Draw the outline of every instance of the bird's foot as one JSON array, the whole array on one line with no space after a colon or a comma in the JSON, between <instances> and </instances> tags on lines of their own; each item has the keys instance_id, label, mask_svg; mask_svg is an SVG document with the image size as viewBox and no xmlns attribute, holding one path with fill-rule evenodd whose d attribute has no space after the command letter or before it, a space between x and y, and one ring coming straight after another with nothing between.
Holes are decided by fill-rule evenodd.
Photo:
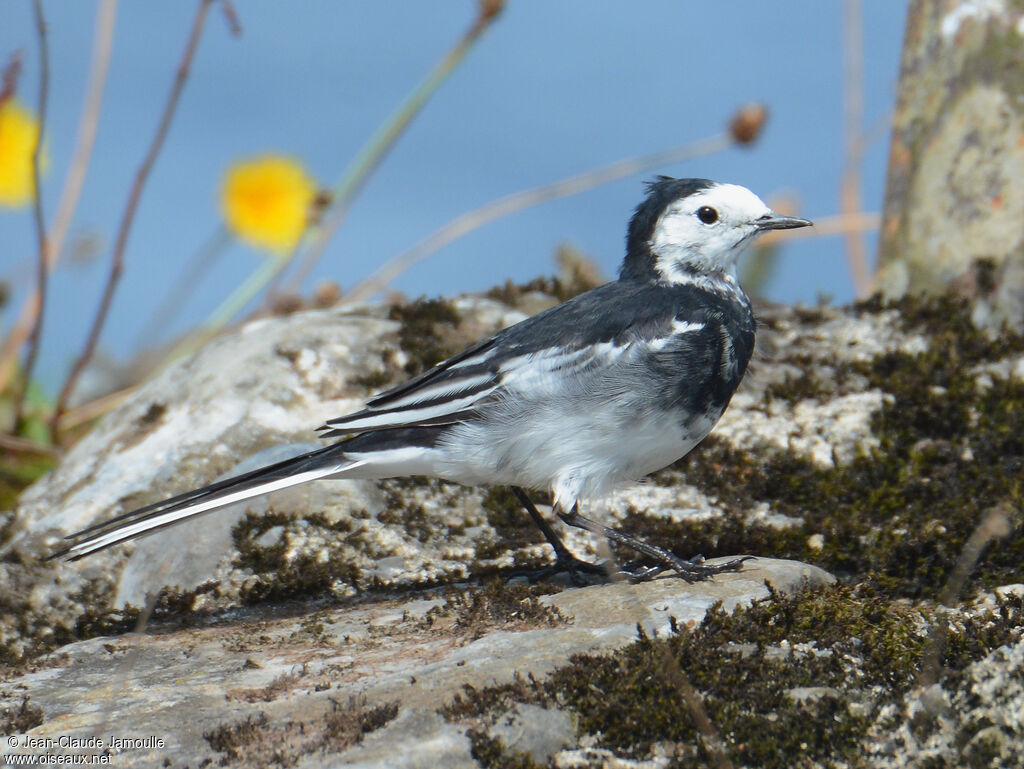
<instances>
[{"instance_id":1,"label":"bird's foot","mask_svg":"<svg viewBox=\"0 0 1024 769\"><path fill-rule=\"evenodd\" d=\"M615 574L633 584L637 584L649 581L653 579L667 571L669 567L663 565L649 566L637 563L623 564Z\"/></svg>"},{"instance_id":2,"label":"bird's foot","mask_svg":"<svg viewBox=\"0 0 1024 769\"><path fill-rule=\"evenodd\" d=\"M703 556L697 556L688 560L679 558L666 551L666 560L653 566L637 562L624 564L614 571L611 576L625 579L634 584L645 583L670 571L690 583L699 582L710 578L719 573L740 571L744 562L753 558L753 556L745 556L721 564L709 565L705 564Z\"/></svg>"},{"instance_id":3,"label":"bird's foot","mask_svg":"<svg viewBox=\"0 0 1024 769\"><path fill-rule=\"evenodd\" d=\"M705 564L703 556L697 556L690 560L681 559L672 552L585 517L579 513L577 504L567 514L556 505L555 510L557 514L566 524L605 536L609 541L625 546L655 562L654 566L643 568L630 575L630 571L623 571L624 575L636 581L646 581L667 570L672 570L678 576L691 583L701 581L720 573L740 570L742 564L753 556L746 556L723 563L711 566Z\"/></svg>"},{"instance_id":4,"label":"bird's foot","mask_svg":"<svg viewBox=\"0 0 1024 769\"><path fill-rule=\"evenodd\" d=\"M754 556L745 556L721 563L712 565L706 564L704 557L700 555L688 560L679 558L669 553L671 557L670 562L659 568L663 570L672 569L680 577L690 583L700 582L721 573L740 571L744 562L751 560Z\"/></svg>"},{"instance_id":5,"label":"bird's foot","mask_svg":"<svg viewBox=\"0 0 1024 769\"><path fill-rule=\"evenodd\" d=\"M690 583L700 582L723 572L739 572L744 562L753 558L753 556L746 556L722 563L711 565L706 564L703 555L698 555L688 560L680 558L669 552L663 550L656 559L661 562L654 565L646 565L636 562L623 565L616 573L634 583L640 583L649 581L668 572L672 573Z\"/></svg>"},{"instance_id":6,"label":"bird's foot","mask_svg":"<svg viewBox=\"0 0 1024 769\"><path fill-rule=\"evenodd\" d=\"M551 580L555 575L566 574L571 584L576 587L581 587L605 581L617 570L608 567L603 564L595 564L580 559L568 552L557 554L555 562L550 565L536 569L522 570L516 572L516 576L525 576L531 583Z\"/></svg>"}]
</instances>

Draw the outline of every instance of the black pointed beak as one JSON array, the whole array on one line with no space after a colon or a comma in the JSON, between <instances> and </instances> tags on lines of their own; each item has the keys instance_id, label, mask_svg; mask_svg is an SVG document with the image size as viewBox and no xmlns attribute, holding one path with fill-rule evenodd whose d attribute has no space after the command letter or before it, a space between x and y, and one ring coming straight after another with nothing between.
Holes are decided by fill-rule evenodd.
<instances>
[{"instance_id":1,"label":"black pointed beak","mask_svg":"<svg viewBox=\"0 0 1024 769\"><path fill-rule=\"evenodd\" d=\"M809 220L795 217L781 215L773 213L768 213L754 221L759 231L790 229L813 226L813 222Z\"/></svg>"}]
</instances>

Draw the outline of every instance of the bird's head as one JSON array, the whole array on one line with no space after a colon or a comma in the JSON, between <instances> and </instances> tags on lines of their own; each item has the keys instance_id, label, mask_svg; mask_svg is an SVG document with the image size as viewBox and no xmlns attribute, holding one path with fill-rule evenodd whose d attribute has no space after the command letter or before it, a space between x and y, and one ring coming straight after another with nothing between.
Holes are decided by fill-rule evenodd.
<instances>
[{"instance_id":1,"label":"bird's head","mask_svg":"<svg viewBox=\"0 0 1024 769\"><path fill-rule=\"evenodd\" d=\"M808 220L776 214L756 195L742 186L719 183L704 179L678 179L662 176L648 184L648 195L636 210L630 223L627 238L627 254L621 272L622 277L676 284L693 282L695 278L712 274L733 275L737 258L743 250L756 236L769 230L797 228L812 225Z\"/></svg>"}]
</instances>

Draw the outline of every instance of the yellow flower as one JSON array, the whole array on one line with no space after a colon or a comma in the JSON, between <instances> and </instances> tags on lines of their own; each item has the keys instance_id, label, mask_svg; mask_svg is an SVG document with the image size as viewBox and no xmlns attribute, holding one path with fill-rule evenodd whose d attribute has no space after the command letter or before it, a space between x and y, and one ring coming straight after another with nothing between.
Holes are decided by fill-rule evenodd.
<instances>
[{"instance_id":1,"label":"yellow flower","mask_svg":"<svg viewBox=\"0 0 1024 769\"><path fill-rule=\"evenodd\" d=\"M19 207L25 205L31 201L34 191L32 163L38 137L39 123L35 116L12 97L0 102L0 206Z\"/></svg>"},{"instance_id":2,"label":"yellow flower","mask_svg":"<svg viewBox=\"0 0 1024 769\"><path fill-rule=\"evenodd\" d=\"M316 194L316 184L297 160L280 156L267 155L234 163L227 171L221 188L221 209L228 228L240 239L256 247L278 253L286 253L296 246L306 228L311 206Z\"/></svg>"}]
</instances>

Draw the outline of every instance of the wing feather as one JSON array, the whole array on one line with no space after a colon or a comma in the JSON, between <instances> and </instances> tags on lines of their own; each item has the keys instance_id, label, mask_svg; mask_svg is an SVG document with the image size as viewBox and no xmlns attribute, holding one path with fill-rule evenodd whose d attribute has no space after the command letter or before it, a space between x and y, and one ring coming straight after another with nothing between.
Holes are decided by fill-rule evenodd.
<instances>
[{"instance_id":1,"label":"wing feather","mask_svg":"<svg viewBox=\"0 0 1024 769\"><path fill-rule=\"evenodd\" d=\"M551 375L581 376L594 365L613 366L621 355L638 351L633 342L642 342L657 350L679 334L703 328L702 318L691 317L679 307L701 308L701 304L688 301L689 296L668 297L663 288L615 281L581 295L508 328L397 387L369 399L366 409L325 422L321 437L336 437L380 429L454 424L474 418L486 403L506 391L526 392L556 381ZM693 292L686 286L682 294Z\"/></svg>"},{"instance_id":2,"label":"wing feather","mask_svg":"<svg viewBox=\"0 0 1024 769\"><path fill-rule=\"evenodd\" d=\"M448 367L441 375L426 380L417 388L407 389L400 395L386 399L383 406L375 406L382 400L376 399L364 410L340 418L329 420L323 429L329 430L321 437L331 437L385 428L451 424L466 420L478 413L478 407L501 391L527 391L540 386L553 375L570 376L593 364L597 355L601 355L606 363L629 347L607 343L596 348L588 347L567 350L561 347L547 347L525 353L490 357L487 361L486 373L468 362L463 368Z\"/></svg>"}]
</instances>

